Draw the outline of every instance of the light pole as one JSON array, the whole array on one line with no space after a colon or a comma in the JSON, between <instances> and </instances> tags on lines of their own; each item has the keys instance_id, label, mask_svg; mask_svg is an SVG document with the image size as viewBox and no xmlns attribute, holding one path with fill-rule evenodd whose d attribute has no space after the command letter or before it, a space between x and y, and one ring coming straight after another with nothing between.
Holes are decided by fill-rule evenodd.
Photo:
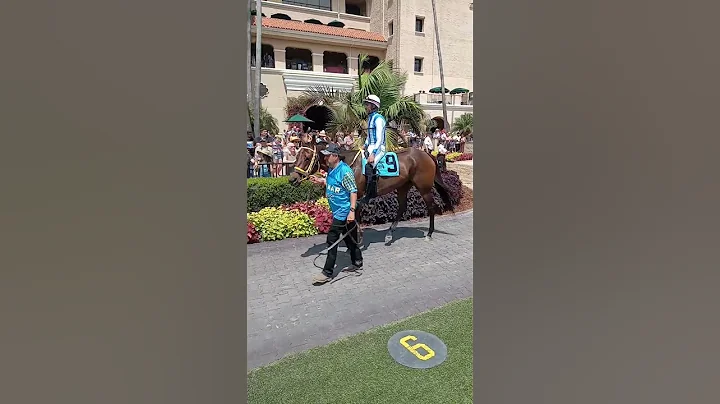
<instances>
[{"instance_id":1,"label":"light pole","mask_svg":"<svg viewBox=\"0 0 720 404\"><path fill-rule=\"evenodd\" d=\"M247 0L248 8L247 31L247 59L246 61L247 71L246 92L247 90L246 99L248 103L252 103L254 99L254 94L252 80L251 55L251 48L252 40L251 35L252 13L252 0ZM247 118L247 131L252 131L251 121L251 117L249 113ZM247 110L242 113L250 112L250 108Z\"/></svg>"},{"instance_id":2,"label":"light pole","mask_svg":"<svg viewBox=\"0 0 720 404\"><path fill-rule=\"evenodd\" d=\"M262 60L261 56L262 44L262 7L261 0L256 0L256 14L255 16L257 33L256 38L255 61L255 70L256 74L255 78L254 107L254 134L256 138L260 136L260 109L261 103L260 98L261 70Z\"/></svg>"},{"instance_id":3,"label":"light pole","mask_svg":"<svg viewBox=\"0 0 720 404\"><path fill-rule=\"evenodd\" d=\"M437 21L436 4L435 0L431 0L434 22L435 34L437 46L439 66L441 83L442 105L443 114L444 126L448 126L445 92L445 87L443 65L440 42L438 22Z\"/></svg>"}]
</instances>

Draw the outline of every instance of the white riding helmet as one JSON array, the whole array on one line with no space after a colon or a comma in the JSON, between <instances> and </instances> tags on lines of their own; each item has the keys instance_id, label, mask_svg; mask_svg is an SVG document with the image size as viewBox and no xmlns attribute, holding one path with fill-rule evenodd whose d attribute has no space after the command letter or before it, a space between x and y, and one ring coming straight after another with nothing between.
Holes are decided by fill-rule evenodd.
<instances>
[{"instance_id":1,"label":"white riding helmet","mask_svg":"<svg viewBox=\"0 0 720 404\"><path fill-rule=\"evenodd\" d=\"M371 94L364 100L365 103L369 103L374 105L378 108L380 108L380 100L378 96Z\"/></svg>"}]
</instances>

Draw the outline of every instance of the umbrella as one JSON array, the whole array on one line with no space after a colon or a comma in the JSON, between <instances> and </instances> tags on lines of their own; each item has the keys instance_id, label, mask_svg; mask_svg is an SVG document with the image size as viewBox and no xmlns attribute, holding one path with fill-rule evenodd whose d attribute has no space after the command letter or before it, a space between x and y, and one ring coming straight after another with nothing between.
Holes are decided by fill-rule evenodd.
<instances>
[{"instance_id":1,"label":"umbrella","mask_svg":"<svg viewBox=\"0 0 720 404\"><path fill-rule=\"evenodd\" d=\"M322 25L322 22L316 19L308 19L304 21L305 23L316 24Z\"/></svg>"},{"instance_id":2,"label":"umbrella","mask_svg":"<svg viewBox=\"0 0 720 404\"><path fill-rule=\"evenodd\" d=\"M345 24L343 22L336 20L334 20L327 24L329 26L337 27L341 28L345 27Z\"/></svg>"},{"instance_id":3,"label":"umbrella","mask_svg":"<svg viewBox=\"0 0 720 404\"><path fill-rule=\"evenodd\" d=\"M296 123L314 123L314 121L307 118L299 114L296 114L290 118L285 121L285 122Z\"/></svg>"},{"instance_id":4,"label":"umbrella","mask_svg":"<svg viewBox=\"0 0 720 404\"><path fill-rule=\"evenodd\" d=\"M435 94L443 92L441 87L434 87L429 90L429 93L431 93ZM446 87L444 90L445 93L448 93L449 91Z\"/></svg>"},{"instance_id":5,"label":"umbrella","mask_svg":"<svg viewBox=\"0 0 720 404\"><path fill-rule=\"evenodd\" d=\"M451 89L450 94L458 94L469 93L470 91L470 90L463 88L456 88L452 90Z\"/></svg>"}]
</instances>

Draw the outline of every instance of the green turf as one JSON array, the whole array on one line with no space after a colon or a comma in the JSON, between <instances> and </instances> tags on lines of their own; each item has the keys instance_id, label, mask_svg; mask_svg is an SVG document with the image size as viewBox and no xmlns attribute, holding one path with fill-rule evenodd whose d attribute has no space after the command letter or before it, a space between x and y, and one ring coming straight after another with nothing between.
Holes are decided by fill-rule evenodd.
<instances>
[{"instance_id":1,"label":"green turf","mask_svg":"<svg viewBox=\"0 0 720 404\"><path fill-rule=\"evenodd\" d=\"M248 402L252 404L292 403L313 404L387 403L392 404L415 403L472 403L472 298L468 298L416 316L286 358L262 368L255 369L248 374ZM408 368L398 364L390 357L387 348L388 338L400 331L413 329L425 331L437 336L447 345L448 355L446 361L433 368L421 370Z\"/></svg>"}]
</instances>

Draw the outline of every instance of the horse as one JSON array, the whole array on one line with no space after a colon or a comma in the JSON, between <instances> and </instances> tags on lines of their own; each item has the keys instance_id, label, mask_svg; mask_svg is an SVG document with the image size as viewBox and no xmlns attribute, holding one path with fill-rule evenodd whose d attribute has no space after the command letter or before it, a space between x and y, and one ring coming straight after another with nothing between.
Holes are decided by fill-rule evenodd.
<instances>
[{"instance_id":1,"label":"horse","mask_svg":"<svg viewBox=\"0 0 720 404\"><path fill-rule=\"evenodd\" d=\"M396 190L399 205L396 217L386 233L385 244L392 242L393 232L407 209L407 195L410 188L414 185L424 200L430 217L428 232L425 237L425 241L431 241L434 230L435 206L432 190L436 189L445 204L454 212L448 188L443 182L439 167L434 157L420 149L412 148L406 148L394 152L399 160L399 175L392 177L378 176L376 180L377 191L375 196L381 196ZM296 186L320 170L330 172L325 157L321 152L326 146L322 144L316 144L304 143L297 153L294 171L290 174L289 181L292 185ZM366 184L366 178L363 173L362 150L345 150L340 153L341 159L346 162L353 170L358 191L357 198L362 198L365 192ZM356 213L356 222L360 224L360 214L359 209ZM359 243L362 243L362 230L359 225Z\"/></svg>"}]
</instances>

